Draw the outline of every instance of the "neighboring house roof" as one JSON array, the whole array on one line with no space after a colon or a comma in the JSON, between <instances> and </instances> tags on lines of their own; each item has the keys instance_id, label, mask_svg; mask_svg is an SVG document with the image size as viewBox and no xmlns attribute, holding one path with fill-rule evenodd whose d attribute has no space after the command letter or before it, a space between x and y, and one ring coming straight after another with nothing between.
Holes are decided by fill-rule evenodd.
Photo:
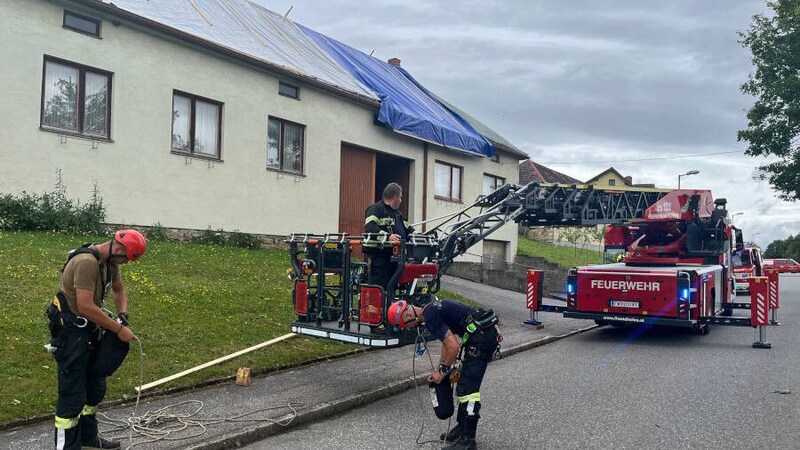
<instances>
[{"instance_id":1,"label":"neighboring house roof","mask_svg":"<svg viewBox=\"0 0 800 450\"><path fill-rule=\"evenodd\" d=\"M586 184L594 184L598 182L602 178L610 174L614 174L624 181L626 185L632 185L632 179L629 175L628 177L624 176L620 173L614 168L610 167L602 172L586 181Z\"/></svg>"},{"instance_id":2,"label":"neighboring house roof","mask_svg":"<svg viewBox=\"0 0 800 450\"><path fill-rule=\"evenodd\" d=\"M610 174L614 174L624 181L625 185L633 187L655 188L656 187L654 183L633 183L632 176L624 176L612 167L604 171L592 178L587 181L586 184L596 184L601 181L602 178Z\"/></svg>"},{"instance_id":3,"label":"neighboring house roof","mask_svg":"<svg viewBox=\"0 0 800 450\"><path fill-rule=\"evenodd\" d=\"M280 15L249 1L234 0L151 1L147 0L71 0L203 46L332 91L380 107L378 121L398 132L448 148L489 156L495 149L470 123L448 108L431 95L404 70L386 63L300 25Z\"/></svg>"},{"instance_id":4,"label":"neighboring house roof","mask_svg":"<svg viewBox=\"0 0 800 450\"><path fill-rule=\"evenodd\" d=\"M533 181L544 183L575 184L581 184L583 183L579 180L554 170L528 159L520 163L519 170L519 184L526 185Z\"/></svg>"}]
</instances>

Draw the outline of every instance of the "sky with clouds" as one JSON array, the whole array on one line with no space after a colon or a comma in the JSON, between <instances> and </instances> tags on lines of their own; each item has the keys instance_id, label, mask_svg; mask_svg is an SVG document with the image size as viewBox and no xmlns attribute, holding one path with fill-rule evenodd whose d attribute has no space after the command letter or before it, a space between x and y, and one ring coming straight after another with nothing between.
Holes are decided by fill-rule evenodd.
<instances>
[{"instance_id":1,"label":"sky with clouds","mask_svg":"<svg viewBox=\"0 0 800 450\"><path fill-rule=\"evenodd\" d=\"M535 161L584 181L611 166L638 183L654 183L659 187L676 187L678 175L696 169L700 174L681 178L681 187L710 189L715 197L725 197L736 224L744 230L745 239L764 245L800 233L800 204L780 201L767 183L754 180L755 168L767 160L743 156L744 144L736 141L736 133L747 126L745 114L754 100L738 89L752 70L749 51L740 46L738 32L747 30L754 14L769 12L762 0L602 0L451 0L429 1L397 0L254 0L273 11L284 14L295 21L381 59L396 57L420 83L494 129Z\"/></svg>"}]
</instances>

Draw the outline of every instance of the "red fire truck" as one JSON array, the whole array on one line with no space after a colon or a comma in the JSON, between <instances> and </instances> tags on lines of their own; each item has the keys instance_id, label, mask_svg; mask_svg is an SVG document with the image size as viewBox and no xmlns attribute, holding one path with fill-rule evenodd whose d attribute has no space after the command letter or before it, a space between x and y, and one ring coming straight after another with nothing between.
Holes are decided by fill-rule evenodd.
<instances>
[{"instance_id":1,"label":"red fire truck","mask_svg":"<svg viewBox=\"0 0 800 450\"><path fill-rule=\"evenodd\" d=\"M742 233L728 222L725 199L712 200L711 193L705 190L683 190L671 192L646 210L642 218L606 227L606 243L613 247L625 249L623 262L574 268L568 273L566 317L592 319L599 324L649 324L692 328L699 333L705 333L709 323L751 326L750 320L729 318L735 308L750 308L750 303L735 303L733 273L730 269L734 254L755 254L742 248Z\"/></svg>"}]
</instances>

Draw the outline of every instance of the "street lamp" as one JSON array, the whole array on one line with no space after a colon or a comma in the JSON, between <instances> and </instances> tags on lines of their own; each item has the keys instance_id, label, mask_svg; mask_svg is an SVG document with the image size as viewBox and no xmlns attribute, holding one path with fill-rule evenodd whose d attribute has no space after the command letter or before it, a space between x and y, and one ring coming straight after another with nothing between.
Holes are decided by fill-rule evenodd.
<instances>
[{"instance_id":1,"label":"street lamp","mask_svg":"<svg viewBox=\"0 0 800 450\"><path fill-rule=\"evenodd\" d=\"M680 189L681 179L681 177L686 176L695 175L700 173L699 170L691 170L687 172L682 174L679 174L678 177L678 189Z\"/></svg>"}]
</instances>

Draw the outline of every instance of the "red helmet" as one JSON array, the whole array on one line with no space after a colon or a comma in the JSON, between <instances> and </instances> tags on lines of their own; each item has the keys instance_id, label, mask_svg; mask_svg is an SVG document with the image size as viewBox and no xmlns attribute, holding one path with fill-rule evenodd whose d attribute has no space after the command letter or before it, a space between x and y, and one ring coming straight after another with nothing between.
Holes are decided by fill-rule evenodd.
<instances>
[{"instance_id":1,"label":"red helmet","mask_svg":"<svg viewBox=\"0 0 800 450\"><path fill-rule=\"evenodd\" d=\"M136 261L145 253L146 247L146 242L144 236L138 231L131 229L123 229L116 232L113 238L125 247L127 260Z\"/></svg>"},{"instance_id":2,"label":"red helmet","mask_svg":"<svg viewBox=\"0 0 800 450\"><path fill-rule=\"evenodd\" d=\"M402 314L409 306L405 300L401 300L393 303L390 306L387 313L387 317L390 324L397 328L403 329L404 324L401 318Z\"/></svg>"}]
</instances>

